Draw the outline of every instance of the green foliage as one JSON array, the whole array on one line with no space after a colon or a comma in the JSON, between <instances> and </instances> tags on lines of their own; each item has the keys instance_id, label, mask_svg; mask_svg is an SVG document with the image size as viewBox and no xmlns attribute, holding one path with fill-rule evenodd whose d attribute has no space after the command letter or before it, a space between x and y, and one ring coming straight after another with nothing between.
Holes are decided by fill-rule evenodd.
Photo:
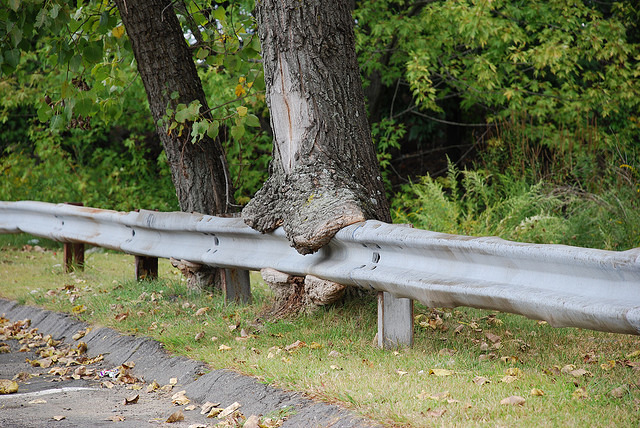
<instances>
[{"instance_id":1,"label":"green foliage","mask_svg":"<svg viewBox=\"0 0 640 428\"><path fill-rule=\"evenodd\" d=\"M640 74L640 45L628 41L627 28L621 20L619 4L607 18L595 8L582 2L529 2L525 8L513 1L475 2L451 0L435 3L425 8L416 21L423 29L408 44L407 76L418 102L426 108L438 110L438 98L454 95L460 97L463 109L481 105L491 110L486 117L489 122L526 114L532 136L547 145L563 150L576 135L590 121L632 127L637 135L637 125L625 123L630 112L637 111L640 89L637 78ZM602 144L606 143L609 130L600 127Z\"/></svg>"},{"instance_id":2,"label":"green foliage","mask_svg":"<svg viewBox=\"0 0 640 428\"><path fill-rule=\"evenodd\" d=\"M156 161L146 153L139 136L132 136L124 140L118 151L115 147L95 147L98 143L96 136L106 129L96 129L87 135L87 131L72 131L64 135L34 125L30 128L28 137L34 146L29 147L14 145L7 148L0 161L3 179L0 183L0 200L35 200L53 202L81 202L88 206L127 211L140 208L164 210L176 210L178 206L171 182L169 169L163 154Z\"/></svg>"},{"instance_id":3,"label":"green foliage","mask_svg":"<svg viewBox=\"0 0 640 428\"><path fill-rule=\"evenodd\" d=\"M397 152L401 145L400 141L407 131L403 123L398 123L392 119L384 118L380 122L372 123L371 128L372 137L377 151L377 156L380 167L382 177L385 183L386 188L390 190L391 186L389 177L393 152Z\"/></svg>"},{"instance_id":4,"label":"green foliage","mask_svg":"<svg viewBox=\"0 0 640 428\"><path fill-rule=\"evenodd\" d=\"M522 3L511 0L487 1L449 0L434 2L411 2L403 0L370 0L362 2L355 14L358 23L356 30L360 64L368 81L380 77L381 84L394 90L390 114L410 126L406 114L421 115L430 110L439 119L461 118L478 123L487 123L488 134L466 136L476 142L485 142L512 124L528 139L528 150L544 154L548 160L544 169L561 181L588 188L591 181L597 181L601 170L592 166L604 161L608 170L617 163L617 151L637 151L640 134L640 51L638 25L639 10L630 2L617 2L605 5L597 2L535 1ZM396 101L395 114L393 101L400 100L405 86L411 87L412 105ZM521 142L502 139L501 144L510 152L521 148L508 146ZM462 141L446 141L451 146Z\"/></svg>"},{"instance_id":5,"label":"green foliage","mask_svg":"<svg viewBox=\"0 0 640 428\"><path fill-rule=\"evenodd\" d=\"M0 7L0 44L0 61L2 77L0 81L0 123L11 123L0 131L0 160L14 185L4 185L1 199L35 199L51 201L75 200L106 208L143 208L177 209L167 165L159 149L149 145L154 126L150 118L145 92L138 77L130 44L116 8L112 3L94 0L77 5L61 0L18 0ZM177 104L168 106L167 115L157 126L168 132L182 133L194 143L205 137L223 139L236 186L236 199L245 203L265 179L270 155L270 144L257 115L265 114L263 69L258 61L260 48L253 18L250 14L251 2L218 3L214 1L185 2L176 6L178 17L185 29L185 38L190 45L213 108L205 111L199 101L180 105L180 94L172 92L170 99ZM33 121L34 117L48 125L48 129Z\"/></svg>"},{"instance_id":6,"label":"green foliage","mask_svg":"<svg viewBox=\"0 0 640 428\"><path fill-rule=\"evenodd\" d=\"M628 188L608 190L599 196L567 187L554 186L543 182L531 184L525 179L480 169L460 171L450 163L447 175L439 178L422 177L420 182L406 185L393 202L392 214L396 223L411 223L416 227L439 232L478 236L498 236L505 239L531 243L560 244L618 250L640 247L640 208L636 190Z\"/></svg>"}]
</instances>

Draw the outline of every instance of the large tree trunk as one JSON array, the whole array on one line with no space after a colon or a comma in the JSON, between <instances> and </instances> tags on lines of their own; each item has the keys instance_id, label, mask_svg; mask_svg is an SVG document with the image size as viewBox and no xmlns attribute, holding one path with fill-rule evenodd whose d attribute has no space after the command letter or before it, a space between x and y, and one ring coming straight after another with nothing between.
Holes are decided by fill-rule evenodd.
<instances>
[{"instance_id":1,"label":"large tree trunk","mask_svg":"<svg viewBox=\"0 0 640 428\"><path fill-rule=\"evenodd\" d=\"M155 123L165 115L168 106L175 108L178 103L188 104L199 99L203 111L208 111L208 104L189 48L171 2L167 0L115 0L131 43L140 75L145 87L151 112ZM224 153L219 139L206 138L194 144L190 140L190 123L180 137L177 132L169 134L162 125L156 128L167 156L181 210L185 212L195 212L212 215L224 215L233 211L234 203L232 186ZM201 279L189 283L195 288L220 286L224 280L222 270L198 265L196 275L190 275L187 271L187 277ZM170 94L175 91L180 95L173 100Z\"/></svg>"},{"instance_id":2,"label":"large tree trunk","mask_svg":"<svg viewBox=\"0 0 640 428\"><path fill-rule=\"evenodd\" d=\"M199 99L203 111L208 110L208 104L189 48L171 2L167 0L115 0L131 43L140 75L145 87L153 119L157 123L165 114L168 106L174 107L179 103L187 104ZM219 140L206 138L193 145L190 140L190 129L186 129L180 138L176 132L169 134L161 125L157 130L168 159L181 210L206 214L225 214L233 210L233 191L223 150ZM178 99L172 99L170 94L175 91L179 93Z\"/></svg>"},{"instance_id":3,"label":"large tree trunk","mask_svg":"<svg viewBox=\"0 0 640 428\"><path fill-rule=\"evenodd\" d=\"M366 115L363 92L355 52L353 25L348 3L342 0L262 0L255 3L263 56L267 97L274 136L273 160L270 166L270 178L243 211L245 223L265 233L282 225L293 246L302 254L313 252L327 243L338 230L350 224L368 219L390 220L389 210Z\"/></svg>"}]
</instances>

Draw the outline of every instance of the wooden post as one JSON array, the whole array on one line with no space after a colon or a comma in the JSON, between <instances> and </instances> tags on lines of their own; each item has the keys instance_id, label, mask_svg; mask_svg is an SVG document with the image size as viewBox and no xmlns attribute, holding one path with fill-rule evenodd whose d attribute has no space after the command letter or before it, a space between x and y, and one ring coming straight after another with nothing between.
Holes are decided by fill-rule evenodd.
<instances>
[{"instance_id":1,"label":"wooden post","mask_svg":"<svg viewBox=\"0 0 640 428\"><path fill-rule=\"evenodd\" d=\"M413 345L413 300L406 298L398 298L387 292L378 292L378 346L385 349L391 349L405 346L409 347Z\"/></svg>"},{"instance_id":2,"label":"wooden post","mask_svg":"<svg viewBox=\"0 0 640 428\"><path fill-rule=\"evenodd\" d=\"M234 269L228 268L224 270L223 290L226 304L234 303L251 304L250 272L248 270Z\"/></svg>"},{"instance_id":3,"label":"wooden post","mask_svg":"<svg viewBox=\"0 0 640 428\"><path fill-rule=\"evenodd\" d=\"M64 242L63 247L64 271L67 273L77 270L84 271L84 259L85 243L80 243ZM65 204L76 206L83 206L83 203L79 202L66 202Z\"/></svg>"},{"instance_id":4,"label":"wooden post","mask_svg":"<svg viewBox=\"0 0 640 428\"><path fill-rule=\"evenodd\" d=\"M158 275L158 257L135 256L135 276L137 281L148 279L148 280L157 279Z\"/></svg>"},{"instance_id":5,"label":"wooden post","mask_svg":"<svg viewBox=\"0 0 640 428\"><path fill-rule=\"evenodd\" d=\"M84 259L85 243L75 243L65 242L63 249L64 269L66 273L68 273L74 270L84 270Z\"/></svg>"}]
</instances>

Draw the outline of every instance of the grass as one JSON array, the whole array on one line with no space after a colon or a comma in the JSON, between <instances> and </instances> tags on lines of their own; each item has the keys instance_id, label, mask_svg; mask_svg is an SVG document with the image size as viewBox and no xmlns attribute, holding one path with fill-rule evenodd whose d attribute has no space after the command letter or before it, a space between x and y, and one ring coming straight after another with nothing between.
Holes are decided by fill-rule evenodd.
<instances>
[{"instance_id":1,"label":"grass","mask_svg":"<svg viewBox=\"0 0 640 428\"><path fill-rule=\"evenodd\" d=\"M85 271L63 273L61 249L50 243L42 244L46 249L23 248L29 236L0 237L0 295L25 303L75 314L79 319L125 332L150 336L163 343L168 351L204 361L214 368L228 368L281 388L303 391L313 398L339 404L388 426L593 426L639 426L640 388L639 381L640 341L639 337L568 328L554 329L547 324L515 315L466 308L431 309L416 305L415 347L386 352L372 346L377 324L375 301L358 302L350 301L319 310L313 314L273 322L260 317L271 303L271 292L255 273L252 278L253 304L246 306L225 306L219 293L190 294L179 274L167 261L160 260L160 281L133 282L133 257L111 252L88 252ZM527 400L523 405L501 405L500 401L515 394ZM542 390L543 396L530 395L533 389ZM285 349L299 340L305 345Z\"/></svg>"}]
</instances>

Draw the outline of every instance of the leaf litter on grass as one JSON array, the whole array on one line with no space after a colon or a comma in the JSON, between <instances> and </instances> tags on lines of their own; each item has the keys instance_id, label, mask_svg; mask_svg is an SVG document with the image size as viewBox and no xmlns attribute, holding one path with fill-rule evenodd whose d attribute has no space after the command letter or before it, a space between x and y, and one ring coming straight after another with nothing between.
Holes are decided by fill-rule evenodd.
<instances>
[{"instance_id":1,"label":"leaf litter on grass","mask_svg":"<svg viewBox=\"0 0 640 428\"><path fill-rule=\"evenodd\" d=\"M349 389L351 398L347 405L379 420L405 421L397 424L429 425L430 412L445 410L440 416L444 425L460 425L469 420L488 420L497 425L509 425L509 406L499 406L500 400L514 395L526 397L532 405L517 406L523 423L537 424L545 411L552 412L558 400L568 400L569 409L559 421L568 420L566 424L599 426L599 419L634 422L634 400L638 400L637 374L640 344L637 338L569 329L554 330L547 323L532 321L513 315L463 308L454 310L417 308L417 315L423 310L425 316L418 319L415 349L400 352L403 356L375 350L370 345L375 323L375 314L363 321L359 312L339 307L315 315L270 324L263 330L269 334L252 337L250 345L236 339L244 328L249 337L254 335L249 327L252 308L227 310L208 295L188 296L170 284L138 284L120 281L103 280L101 285L71 281L60 273L55 280L75 284L66 291L61 283L53 286L56 292L49 296L43 286L39 294L30 294L27 299L37 298L39 304L60 305L70 313L73 306L84 305L88 310L78 315L89 321L103 310L92 302L97 299L81 287L88 285L97 290L115 290L113 294L97 293L98 297L105 296L114 306L108 319L101 318L97 321L129 332L135 329L147 332L160 341L172 352L183 352L188 349L188 355L211 363L210 354L222 343L233 348L216 355L215 364L266 379L289 388L303 389L332 401L344 396L340 388ZM472 409L439 400L438 408L426 410L424 405L434 400L415 400L421 391L432 396L447 391L460 401L474 404ZM524 374L511 383L501 382L507 368L521 369ZM284 349L298 340L309 344L291 354ZM189 339L165 340L178 331L189 331ZM583 387L589 398L571 400L573 392ZM445 376L427 375L431 369L448 370L455 374ZM207 338L218 337L217 344L209 340L193 340L201 330ZM331 364L343 369L321 376L315 375L328 369ZM114 319L117 314L129 312L128 317L119 322ZM563 374L562 368L572 363L576 368ZM326 354L333 350L342 357L335 359ZM351 319L358 320L354 329L347 329ZM531 394L533 388L544 392L544 396ZM194 317L199 308L212 308ZM326 350L319 351L313 346L314 341ZM289 358L289 363L282 361L283 353ZM616 407L606 405L616 399ZM380 390L380 381L388 385ZM329 332L334 324L341 327ZM477 377L487 381L475 383ZM236 326L232 332L227 325ZM72 278L81 279L83 273Z\"/></svg>"}]
</instances>

